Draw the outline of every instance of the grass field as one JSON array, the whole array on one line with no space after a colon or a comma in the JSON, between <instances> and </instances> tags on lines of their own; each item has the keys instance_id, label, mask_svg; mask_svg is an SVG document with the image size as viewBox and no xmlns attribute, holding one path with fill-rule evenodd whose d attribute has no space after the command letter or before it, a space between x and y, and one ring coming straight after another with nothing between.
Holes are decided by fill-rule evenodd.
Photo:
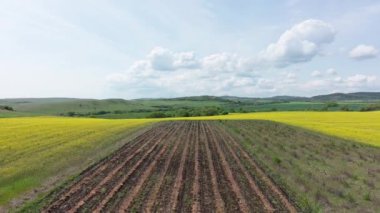
<instances>
[{"instance_id":1,"label":"grass field","mask_svg":"<svg viewBox=\"0 0 380 213\"><path fill-rule=\"evenodd\" d=\"M83 169L87 166L121 146L122 142L120 140L130 134L138 128L149 123L149 120L119 120L85 119L44 117L37 117L33 118L0 118L0 206L10 202L10 200L31 189L40 186L47 181L54 182L62 176L72 175Z\"/></svg>"}]
</instances>

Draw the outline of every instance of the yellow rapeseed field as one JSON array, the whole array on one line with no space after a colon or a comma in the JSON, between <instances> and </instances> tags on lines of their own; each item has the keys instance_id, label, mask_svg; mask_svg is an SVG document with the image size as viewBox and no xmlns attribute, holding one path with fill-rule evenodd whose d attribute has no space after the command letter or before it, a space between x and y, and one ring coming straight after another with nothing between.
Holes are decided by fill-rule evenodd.
<instances>
[{"instance_id":1,"label":"yellow rapeseed field","mask_svg":"<svg viewBox=\"0 0 380 213\"><path fill-rule=\"evenodd\" d=\"M271 112L249 113L240 113L227 115L207 117L191 118L192 119L258 119L275 121L297 126L335 136L360 142L377 146L380 146L380 111L376 111L372 112Z\"/></svg>"},{"instance_id":2,"label":"yellow rapeseed field","mask_svg":"<svg viewBox=\"0 0 380 213\"><path fill-rule=\"evenodd\" d=\"M238 120L247 119L271 120L297 126L335 136L373 145L380 146L380 112L266 112L264 113L239 113L227 115L204 117L155 119L124 119L116 120L80 118L46 117L14 118L0 118L0 206L9 204L11 200L31 190L47 184L45 182L58 182L65 179L70 175L76 174L95 161L106 155L123 144L119 141L129 135L138 128L151 123L165 120L200 119L234 119Z\"/></svg>"},{"instance_id":3,"label":"yellow rapeseed field","mask_svg":"<svg viewBox=\"0 0 380 213\"><path fill-rule=\"evenodd\" d=\"M54 181L62 176L74 174L87 166L93 161L97 160L117 147L117 141L129 134L135 129L152 121L149 120L136 119L124 120L117 120L74 118L38 117L31 118L4 118L0 119L0 206L9 203L10 200L27 191L40 185L46 181Z\"/></svg>"}]
</instances>

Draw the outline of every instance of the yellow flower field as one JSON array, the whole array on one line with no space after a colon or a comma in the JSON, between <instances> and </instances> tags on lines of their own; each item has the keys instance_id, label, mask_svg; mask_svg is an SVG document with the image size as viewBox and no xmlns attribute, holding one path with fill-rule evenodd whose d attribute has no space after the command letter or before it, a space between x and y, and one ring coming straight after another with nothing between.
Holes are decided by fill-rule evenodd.
<instances>
[{"instance_id":1,"label":"yellow flower field","mask_svg":"<svg viewBox=\"0 0 380 213\"><path fill-rule=\"evenodd\" d=\"M189 118L192 119L255 119L270 120L284 123L316 131L335 136L356 141L373 145L380 146L380 111L376 111L374 112L268 112L236 114L209 117Z\"/></svg>"},{"instance_id":2,"label":"yellow flower field","mask_svg":"<svg viewBox=\"0 0 380 213\"><path fill-rule=\"evenodd\" d=\"M150 120L133 119L129 120L116 120L73 118L37 117L31 118L4 118L0 119L0 206L7 203L13 198L41 184L49 179L53 181L61 176L70 175L83 169L91 163L115 149L122 143L115 143L130 133L137 127L148 124Z\"/></svg>"},{"instance_id":3,"label":"yellow flower field","mask_svg":"<svg viewBox=\"0 0 380 213\"><path fill-rule=\"evenodd\" d=\"M265 113L250 114L246 116L242 115L234 115L230 116L240 119L247 118L272 120L306 128L308 129L317 131L331 135L353 140L373 145L380 146L380 112L375 112L287 112Z\"/></svg>"}]
</instances>

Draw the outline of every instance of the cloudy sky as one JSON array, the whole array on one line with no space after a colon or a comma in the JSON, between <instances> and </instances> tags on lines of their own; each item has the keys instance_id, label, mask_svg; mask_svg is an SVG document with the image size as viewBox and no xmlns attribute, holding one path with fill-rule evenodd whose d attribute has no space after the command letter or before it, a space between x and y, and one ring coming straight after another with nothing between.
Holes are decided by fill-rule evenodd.
<instances>
[{"instance_id":1,"label":"cloudy sky","mask_svg":"<svg viewBox=\"0 0 380 213\"><path fill-rule=\"evenodd\" d=\"M278 95L296 95L309 96L335 92L380 91L380 2L376 0L303 0L196 0L186 1L164 0L120 1L102 0L0 0L0 98L23 97L127 98L162 97L173 97L195 95L229 95L253 97L262 97Z\"/></svg>"}]
</instances>

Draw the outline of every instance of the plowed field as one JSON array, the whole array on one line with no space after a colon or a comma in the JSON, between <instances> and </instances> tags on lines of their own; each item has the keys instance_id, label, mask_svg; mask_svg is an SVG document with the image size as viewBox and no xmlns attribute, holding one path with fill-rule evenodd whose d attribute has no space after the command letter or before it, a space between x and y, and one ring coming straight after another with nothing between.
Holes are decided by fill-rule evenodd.
<instances>
[{"instance_id":1,"label":"plowed field","mask_svg":"<svg viewBox=\"0 0 380 213\"><path fill-rule=\"evenodd\" d=\"M84 172L78 180L64 189L44 208L44 212L214 212L297 212L296 208L286 195L265 173L256 162L245 152L240 144L230 135L212 122L202 121L180 121L176 122L164 122L156 127L151 129L128 143L109 157Z\"/></svg>"}]
</instances>

